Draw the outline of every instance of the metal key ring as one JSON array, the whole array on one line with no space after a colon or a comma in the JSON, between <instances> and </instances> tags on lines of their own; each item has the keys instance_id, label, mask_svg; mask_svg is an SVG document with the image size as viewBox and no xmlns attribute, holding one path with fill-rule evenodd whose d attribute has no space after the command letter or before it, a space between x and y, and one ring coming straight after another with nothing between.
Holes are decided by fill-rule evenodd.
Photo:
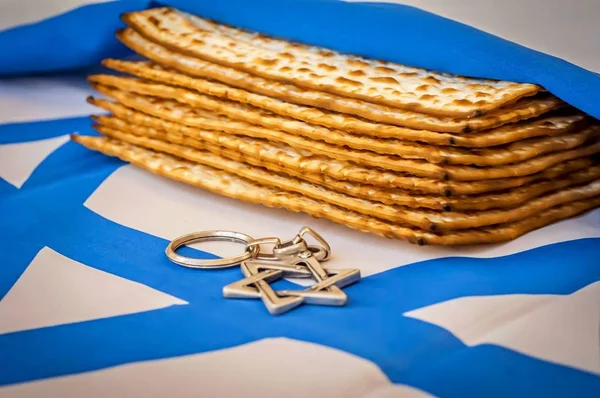
<instances>
[{"instance_id":1,"label":"metal key ring","mask_svg":"<svg viewBox=\"0 0 600 398\"><path fill-rule=\"evenodd\" d=\"M235 266L242 262L252 258L256 258L260 250L260 246L256 245L248 246L254 239L248 235L239 232L218 230L211 230L209 231L203 231L187 234L177 238L170 242L165 251L168 258L173 262L184 267L200 269L223 268ZM193 258L180 255L175 252L178 248L185 245L205 241L226 241L240 243L244 244L246 248L243 254L227 258L210 260Z\"/></svg>"}]
</instances>

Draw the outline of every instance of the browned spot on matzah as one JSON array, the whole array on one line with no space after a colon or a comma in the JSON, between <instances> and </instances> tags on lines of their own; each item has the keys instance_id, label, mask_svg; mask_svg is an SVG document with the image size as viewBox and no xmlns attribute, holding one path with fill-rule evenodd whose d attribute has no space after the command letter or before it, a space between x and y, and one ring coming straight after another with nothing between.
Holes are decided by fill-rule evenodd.
<instances>
[{"instance_id":1,"label":"browned spot on matzah","mask_svg":"<svg viewBox=\"0 0 600 398\"><path fill-rule=\"evenodd\" d=\"M287 52L284 52L279 54L282 58L293 59L295 58L294 55L291 54Z\"/></svg>"},{"instance_id":2,"label":"browned spot on matzah","mask_svg":"<svg viewBox=\"0 0 600 398\"><path fill-rule=\"evenodd\" d=\"M357 60L353 60L351 59L346 61L348 65L358 67L368 67L369 65L369 64L363 61Z\"/></svg>"},{"instance_id":3,"label":"browned spot on matzah","mask_svg":"<svg viewBox=\"0 0 600 398\"><path fill-rule=\"evenodd\" d=\"M477 84L470 84L466 86L469 88L475 90L485 89L486 87L485 85Z\"/></svg>"},{"instance_id":4,"label":"browned spot on matzah","mask_svg":"<svg viewBox=\"0 0 600 398\"><path fill-rule=\"evenodd\" d=\"M472 103L472 102L466 99L458 99L454 101L455 104L462 105L471 105Z\"/></svg>"},{"instance_id":5,"label":"browned spot on matzah","mask_svg":"<svg viewBox=\"0 0 600 398\"><path fill-rule=\"evenodd\" d=\"M334 53L327 51L320 50L322 51L318 51L318 54L323 57L331 57L335 54Z\"/></svg>"},{"instance_id":6,"label":"browned spot on matzah","mask_svg":"<svg viewBox=\"0 0 600 398\"><path fill-rule=\"evenodd\" d=\"M335 66L322 63L321 63L317 65L319 66L318 67L327 71L333 71L337 70L337 67Z\"/></svg>"},{"instance_id":7,"label":"browned spot on matzah","mask_svg":"<svg viewBox=\"0 0 600 398\"><path fill-rule=\"evenodd\" d=\"M426 100L431 100L435 98L435 96L430 94L426 94L421 96L421 99Z\"/></svg>"},{"instance_id":8,"label":"browned spot on matzah","mask_svg":"<svg viewBox=\"0 0 600 398\"><path fill-rule=\"evenodd\" d=\"M376 82L392 84L399 84L397 80L391 77L370 77L369 80Z\"/></svg>"},{"instance_id":9,"label":"browned spot on matzah","mask_svg":"<svg viewBox=\"0 0 600 398\"><path fill-rule=\"evenodd\" d=\"M283 66L285 67L281 67L279 70L282 72L288 72L292 71L292 68L287 66Z\"/></svg>"},{"instance_id":10,"label":"browned spot on matzah","mask_svg":"<svg viewBox=\"0 0 600 398\"><path fill-rule=\"evenodd\" d=\"M257 61L262 64L268 66L272 66L276 65L279 61L276 59L258 59Z\"/></svg>"},{"instance_id":11,"label":"browned spot on matzah","mask_svg":"<svg viewBox=\"0 0 600 398\"><path fill-rule=\"evenodd\" d=\"M416 76L419 74L415 72L403 72L398 74L401 77L411 77Z\"/></svg>"},{"instance_id":12,"label":"browned spot on matzah","mask_svg":"<svg viewBox=\"0 0 600 398\"><path fill-rule=\"evenodd\" d=\"M229 41L228 46L232 48L235 47L236 47L237 44L234 42L230 42Z\"/></svg>"},{"instance_id":13,"label":"browned spot on matzah","mask_svg":"<svg viewBox=\"0 0 600 398\"><path fill-rule=\"evenodd\" d=\"M451 87L448 87L441 90L442 95L443 94L451 94L459 92L460 91L456 89Z\"/></svg>"},{"instance_id":14,"label":"browned spot on matzah","mask_svg":"<svg viewBox=\"0 0 600 398\"><path fill-rule=\"evenodd\" d=\"M199 45L203 45L206 43L203 40L195 39L196 38L192 39L192 42L195 44Z\"/></svg>"},{"instance_id":15,"label":"browned spot on matzah","mask_svg":"<svg viewBox=\"0 0 600 398\"><path fill-rule=\"evenodd\" d=\"M428 76L428 77L422 79L422 81L428 83L433 84L437 84L441 83L440 80L439 80L432 76Z\"/></svg>"},{"instance_id":16,"label":"browned spot on matzah","mask_svg":"<svg viewBox=\"0 0 600 398\"><path fill-rule=\"evenodd\" d=\"M341 84L346 84L359 87L360 86L362 86L362 83L358 81L353 80L344 78L345 77L337 77L335 81Z\"/></svg>"},{"instance_id":17,"label":"browned spot on matzah","mask_svg":"<svg viewBox=\"0 0 600 398\"><path fill-rule=\"evenodd\" d=\"M388 67L381 66L377 66L376 68L375 66L375 70L380 72L389 73L395 73L397 72L393 69Z\"/></svg>"},{"instance_id":18,"label":"browned spot on matzah","mask_svg":"<svg viewBox=\"0 0 600 398\"><path fill-rule=\"evenodd\" d=\"M424 92L428 91L430 86L428 85L421 85L419 86L414 90L419 91L426 91Z\"/></svg>"},{"instance_id":19,"label":"browned spot on matzah","mask_svg":"<svg viewBox=\"0 0 600 398\"><path fill-rule=\"evenodd\" d=\"M311 70L307 68L301 68L297 69L297 71L303 73L307 73L311 72Z\"/></svg>"},{"instance_id":20,"label":"browned spot on matzah","mask_svg":"<svg viewBox=\"0 0 600 398\"><path fill-rule=\"evenodd\" d=\"M353 70L348 73L348 75L352 76L357 77L365 76L365 72L361 70Z\"/></svg>"}]
</instances>

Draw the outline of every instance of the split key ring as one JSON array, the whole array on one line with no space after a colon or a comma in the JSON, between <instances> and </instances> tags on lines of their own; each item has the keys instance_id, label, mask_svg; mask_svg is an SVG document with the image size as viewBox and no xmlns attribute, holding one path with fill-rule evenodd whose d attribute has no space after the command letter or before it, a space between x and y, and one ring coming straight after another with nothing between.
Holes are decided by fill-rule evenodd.
<instances>
[{"instance_id":1,"label":"split key ring","mask_svg":"<svg viewBox=\"0 0 600 398\"><path fill-rule=\"evenodd\" d=\"M170 242L166 249L165 253L170 260L175 263L184 267L200 269L223 268L234 266L242 262L258 256L260 249L259 245L248 245L255 240L248 235L239 232L218 230L210 230L191 233L179 237ZM242 254L228 258L216 259L201 259L183 256L176 253L177 249L185 245L207 241L224 241L240 243L244 244L246 249Z\"/></svg>"}]
</instances>

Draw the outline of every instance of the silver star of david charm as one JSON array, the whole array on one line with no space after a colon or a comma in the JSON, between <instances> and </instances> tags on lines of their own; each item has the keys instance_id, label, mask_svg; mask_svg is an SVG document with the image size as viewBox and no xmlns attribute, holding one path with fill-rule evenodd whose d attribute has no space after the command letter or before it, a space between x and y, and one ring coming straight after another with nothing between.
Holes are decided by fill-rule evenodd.
<instances>
[{"instance_id":1,"label":"silver star of david charm","mask_svg":"<svg viewBox=\"0 0 600 398\"><path fill-rule=\"evenodd\" d=\"M255 239L245 234L233 231L221 230L200 231L184 235L172 240L164 252L170 260L179 265L190 268L201 269L230 267L240 263L245 278L223 288L223 295L227 298L261 298L271 314L277 315L288 311L304 303L320 305L341 306L346 304L348 296L340 289L361 279L360 271L356 269L324 269L319 262L329 260L331 256L331 246L315 231L305 225L292 240L282 241L276 237L270 237ZM183 256L176 253L177 249L185 245L205 241L228 241L246 244L242 254L224 259L201 259ZM300 278L311 278L315 280L315 284L303 290L287 290L275 291L269 284L283 277ZM319 244L310 246L303 237L310 236ZM272 253L264 252L260 245L273 245Z\"/></svg>"},{"instance_id":2,"label":"silver star of david charm","mask_svg":"<svg viewBox=\"0 0 600 398\"><path fill-rule=\"evenodd\" d=\"M330 274L329 277L311 286L304 290L299 291L291 290L284 290L276 292L280 295L289 297L292 296L302 297L305 304L328 305L334 305L341 306L346 304L347 300L347 295L340 289L356 282L361 278L359 269L330 269L326 271Z\"/></svg>"},{"instance_id":3,"label":"silver star of david charm","mask_svg":"<svg viewBox=\"0 0 600 398\"><path fill-rule=\"evenodd\" d=\"M271 314L278 315L286 312L304 303L309 304L337 306L346 305L347 297L341 288L360 280L360 271L355 269L324 270L316 260L311 267L292 264L252 261L246 261L241 264L241 269L246 278L224 287L223 292L224 297L231 298L260 298ZM283 277L305 277L310 275L318 282L304 290L297 291L291 290L275 291L269 284Z\"/></svg>"},{"instance_id":4,"label":"silver star of david charm","mask_svg":"<svg viewBox=\"0 0 600 398\"><path fill-rule=\"evenodd\" d=\"M297 267L280 264L256 263L250 261L241 263L241 269L246 278L224 287L223 292L224 297L229 298L258 298L262 299L269 312L274 315L277 315L288 311L302 304L303 300L301 297L289 296L280 297L271 287L270 283L276 281L284 276L286 268L290 268L291 274L296 274L298 271Z\"/></svg>"}]
</instances>

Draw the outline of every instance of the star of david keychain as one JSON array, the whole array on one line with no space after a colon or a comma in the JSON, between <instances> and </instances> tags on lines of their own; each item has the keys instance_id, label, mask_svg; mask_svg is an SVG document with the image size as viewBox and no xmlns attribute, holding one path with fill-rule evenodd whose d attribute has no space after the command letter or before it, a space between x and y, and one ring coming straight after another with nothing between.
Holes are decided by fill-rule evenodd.
<instances>
[{"instance_id":1,"label":"star of david keychain","mask_svg":"<svg viewBox=\"0 0 600 398\"><path fill-rule=\"evenodd\" d=\"M302 304L341 306L347 304L347 297L342 288L360 280L361 276L359 269L325 269L320 263L331 259L331 247L321 236L309 227L303 227L295 237L287 241L282 241L276 237L256 239L242 233L230 231L203 231L184 235L170 242L165 252L168 258L175 263L189 268L204 269L231 267L239 264L244 278L223 288L224 298L261 299L270 313L274 315L282 314ZM205 241L229 241L245 244L245 249L242 254L225 259L207 260L187 257L177 254L176 250L182 246ZM274 290L270 284L282 278L312 278L316 284L302 290ZM309 245L304 238L307 234L318 241L318 245ZM272 252L268 253L262 250L262 245L273 245Z\"/></svg>"}]
</instances>

